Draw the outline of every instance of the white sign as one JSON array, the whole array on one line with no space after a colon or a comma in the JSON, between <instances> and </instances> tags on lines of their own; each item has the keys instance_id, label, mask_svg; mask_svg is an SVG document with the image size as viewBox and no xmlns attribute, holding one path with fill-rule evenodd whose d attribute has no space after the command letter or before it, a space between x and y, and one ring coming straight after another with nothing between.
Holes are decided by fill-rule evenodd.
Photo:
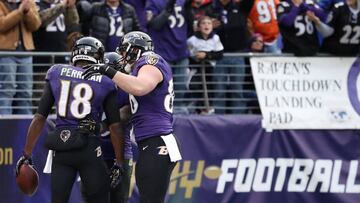
<instances>
[{"instance_id":1,"label":"white sign","mask_svg":"<svg viewBox=\"0 0 360 203\"><path fill-rule=\"evenodd\" d=\"M260 58L251 58L251 66L258 98L263 118L263 127L269 130L274 129L360 129L360 82L359 78L360 66L360 61L353 64L356 58L302 57L304 58L290 57L262 57Z\"/></svg>"}]
</instances>

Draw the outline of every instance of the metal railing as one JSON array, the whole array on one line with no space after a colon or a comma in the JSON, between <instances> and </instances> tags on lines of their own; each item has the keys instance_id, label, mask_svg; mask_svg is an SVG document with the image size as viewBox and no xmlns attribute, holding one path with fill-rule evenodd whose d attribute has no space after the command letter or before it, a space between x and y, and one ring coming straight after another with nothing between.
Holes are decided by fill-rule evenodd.
<instances>
[{"instance_id":1,"label":"metal railing","mask_svg":"<svg viewBox=\"0 0 360 203\"><path fill-rule=\"evenodd\" d=\"M244 64L236 66L219 64L214 67L204 63L196 65L190 65L188 70L185 75L173 75L174 78L178 77L186 77L185 81L177 81L174 79L175 95L183 95L175 98L174 112L176 113L185 108L189 113L211 114L215 108L216 113L226 114L231 113L252 113L259 114L260 110L258 105L249 63L245 62ZM33 69L33 81L16 81L16 85L11 88L3 88L9 81L2 79L9 73L4 72L3 68L0 68L0 101L11 101L12 106L8 106L0 105L0 110L9 110L11 107L15 113L16 110L30 108L34 114L42 93L45 82L46 71L55 63L68 63L69 59L70 53L66 52L0 52L0 57L9 56L20 57L33 56L33 61L32 65ZM275 56L270 54L238 53L225 53L224 57L244 58L246 62L250 57L269 56ZM23 84L28 84L32 84L31 92L32 94L31 98L23 97L16 97L17 94L23 91L17 88ZM31 101L31 106L14 105L15 102ZM15 92L15 97L5 97L4 95L10 92ZM187 87L180 89L176 88L178 85ZM0 62L0 67L8 65ZM217 70L226 70L231 72L214 71ZM16 77L22 75L21 73L16 73ZM172 66L173 69L182 67ZM234 89L232 86L241 88ZM279 57L285 55L275 55Z\"/></svg>"}]
</instances>

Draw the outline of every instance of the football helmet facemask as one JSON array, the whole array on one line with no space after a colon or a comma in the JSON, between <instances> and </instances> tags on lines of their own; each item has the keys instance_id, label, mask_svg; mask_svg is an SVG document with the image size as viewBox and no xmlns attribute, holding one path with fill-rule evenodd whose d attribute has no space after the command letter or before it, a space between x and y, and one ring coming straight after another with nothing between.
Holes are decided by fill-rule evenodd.
<instances>
[{"instance_id":1,"label":"football helmet facemask","mask_svg":"<svg viewBox=\"0 0 360 203\"><path fill-rule=\"evenodd\" d=\"M104 63L109 65L119 71L124 73L129 74L131 70L126 70L126 65L124 61L122 56L115 52L107 52L109 53L105 53L104 58Z\"/></svg>"},{"instance_id":2,"label":"football helmet facemask","mask_svg":"<svg viewBox=\"0 0 360 203\"><path fill-rule=\"evenodd\" d=\"M87 61L93 64L102 63L103 63L104 53L105 48L104 47L102 43L97 39L93 37L82 37L76 41L73 47L71 55L71 61L75 66L77 61Z\"/></svg>"},{"instance_id":3,"label":"football helmet facemask","mask_svg":"<svg viewBox=\"0 0 360 203\"><path fill-rule=\"evenodd\" d=\"M133 63L141 57L143 53L149 51L153 51L154 49L153 42L150 36L147 34L143 32L138 31L135 31L125 34L121 40L119 45L116 51L118 53L124 57L124 61L131 64Z\"/></svg>"}]
</instances>

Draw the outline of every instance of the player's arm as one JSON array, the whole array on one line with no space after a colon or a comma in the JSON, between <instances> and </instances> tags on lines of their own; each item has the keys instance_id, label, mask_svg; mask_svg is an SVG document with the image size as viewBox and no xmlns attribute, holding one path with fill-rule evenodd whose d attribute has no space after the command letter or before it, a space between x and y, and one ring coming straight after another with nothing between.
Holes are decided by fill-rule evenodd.
<instances>
[{"instance_id":1,"label":"player's arm","mask_svg":"<svg viewBox=\"0 0 360 203\"><path fill-rule=\"evenodd\" d=\"M154 90L157 85L163 80L163 76L160 70L156 67L152 65L146 65L142 66L139 71L137 76L128 75L117 71L112 80L123 90L128 93L137 96L142 96L147 94L153 90Z\"/></svg>"},{"instance_id":2,"label":"player's arm","mask_svg":"<svg viewBox=\"0 0 360 203\"><path fill-rule=\"evenodd\" d=\"M335 26L341 24L341 22L338 22L341 15L340 13L337 5L335 5L335 7L328 16L328 20L327 18L326 24L323 22L318 23L320 24L315 24L317 29L322 35L324 38L331 36L335 31Z\"/></svg>"},{"instance_id":3,"label":"player's arm","mask_svg":"<svg viewBox=\"0 0 360 203\"><path fill-rule=\"evenodd\" d=\"M288 2L284 1L280 3L277 8L277 16L279 25L281 25L289 27L293 26L296 18L299 13L300 15L301 9L300 4L298 5L294 4L292 7Z\"/></svg>"},{"instance_id":4,"label":"player's arm","mask_svg":"<svg viewBox=\"0 0 360 203\"><path fill-rule=\"evenodd\" d=\"M117 108L117 105L113 105L117 103L117 96L116 91L112 91L107 97L103 105L105 114L108 122L108 124L110 135L111 140L114 150L116 159L116 163L120 165L123 163L124 157L124 134L122 126L120 121L120 117L119 112Z\"/></svg>"},{"instance_id":5,"label":"player's arm","mask_svg":"<svg viewBox=\"0 0 360 203\"><path fill-rule=\"evenodd\" d=\"M31 156L33 148L34 148L44 126L48 115L50 112L55 100L52 93L50 83L46 81L46 84L44 88L42 97L41 97L37 111L35 114L29 127L26 139L24 150L25 155L30 156Z\"/></svg>"},{"instance_id":6,"label":"player's arm","mask_svg":"<svg viewBox=\"0 0 360 203\"><path fill-rule=\"evenodd\" d=\"M47 26L52 22L61 14L65 12L66 8L67 1L63 1L65 2L59 3L53 7L52 7L45 9L39 11L39 13L41 20L41 27L45 28Z\"/></svg>"},{"instance_id":7,"label":"player's arm","mask_svg":"<svg viewBox=\"0 0 360 203\"><path fill-rule=\"evenodd\" d=\"M177 0L167 0L165 8L157 15L154 15L151 9L146 11L147 13L147 22L149 27L151 27L156 30L160 30L168 21L168 17L173 13L175 7L176 1Z\"/></svg>"},{"instance_id":8,"label":"player's arm","mask_svg":"<svg viewBox=\"0 0 360 203\"><path fill-rule=\"evenodd\" d=\"M120 109L120 113L121 123L123 124L127 124L129 121L131 117L131 110L130 105L126 105L124 106Z\"/></svg>"}]
</instances>

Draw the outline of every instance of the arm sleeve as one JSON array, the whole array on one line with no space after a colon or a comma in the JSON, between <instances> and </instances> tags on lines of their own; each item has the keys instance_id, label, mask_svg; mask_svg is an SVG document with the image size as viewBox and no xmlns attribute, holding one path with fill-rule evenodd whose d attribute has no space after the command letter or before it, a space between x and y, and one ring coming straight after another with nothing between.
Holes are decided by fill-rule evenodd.
<instances>
[{"instance_id":1,"label":"arm sleeve","mask_svg":"<svg viewBox=\"0 0 360 203\"><path fill-rule=\"evenodd\" d=\"M284 13L280 13L279 10L283 9L287 10L287 8L280 4L278 8L278 19L279 24L289 27L293 25L297 15L300 13L301 9L300 7L292 6L289 12L284 11Z\"/></svg>"},{"instance_id":2,"label":"arm sleeve","mask_svg":"<svg viewBox=\"0 0 360 203\"><path fill-rule=\"evenodd\" d=\"M116 90L115 90L108 94L103 104L104 111L108 122L106 123L109 125L113 124L114 123L120 122L120 115L117 103L117 94Z\"/></svg>"},{"instance_id":3,"label":"arm sleeve","mask_svg":"<svg viewBox=\"0 0 360 203\"><path fill-rule=\"evenodd\" d=\"M40 114L46 118L50 112L53 105L55 101L54 97L51 90L51 86L49 82L47 81L44 88L42 97L41 97L38 108L36 113Z\"/></svg>"},{"instance_id":4,"label":"arm sleeve","mask_svg":"<svg viewBox=\"0 0 360 203\"><path fill-rule=\"evenodd\" d=\"M61 2L55 6L50 8L39 11L40 17L42 22L41 27L46 27L48 25L53 21L61 14L65 12L65 9Z\"/></svg>"},{"instance_id":5,"label":"arm sleeve","mask_svg":"<svg viewBox=\"0 0 360 203\"><path fill-rule=\"evenodd\" d=\"M80 19L76 8L74 5L73 7L67 8L66 7L65 16L65 25L68 26L75 24L79 24L79 19Z\"/></svg>"},{"instance_id":6,"label":"arm sleeve","mask_svg":"<svg viewBox=\"0 0 360 203\"><path fill-rule=\"evenodd\" d=\"M14 10L9 13L5 13L4 11L0 10L0 33L4 33L7 32L18 24L22 19L23 14L22 13L19 9L15 9L17 10ZM1 5L3 3L1 2L0 2Z\"/></svg>"},{"instance_id":7,"label":"arm sleeve","mask_svg":"<svg viewBox=\"0 0 360 203\"><path fill-rule=\"evenodd\" d=\"M28 30L32 32L36 31L41 25L41 19L37 10L36 5L34 1L30 1L30 6L29 10L23 17L25 25Z\"/></svg>"},{"instance_id":8,"label":"arm sleeve","mask_svg":"<svg viewBox=\"0 0 360 203\"><path fill-rule=\"evenodd\" d=\"M164 9L159 15L155 16L149 21L148 22L148 26L156 30L160 30L165 24L168 20L168 18L170 15L170 13L169 13ZM148 11L146 12L150 12L152 11Z\"/></svg>"},{"instance_id":9,"label":"arm sleeve","mask_svg":"<svg viewBox=\"0 0 360 203\"><path fill-rule=\"evenodd\" d=\"M314 13L323 23L326 19L327 15L321 8L316 5L309 5L304 3L301 5L305 8L303 10L307 11L311 11L314 12Z\"/></svg>"},{"instance_id":10,"label":"arm sleeve","mask_svg":"<svg viewBox=\"0 0 360 203\"><path fill-rule=\"evenodd\" d=\"M319 25L316 25L317 30L321 33L322 36L326 38L327 37L331 36L334 32L334 29L328 25L322 22L321 21Z\"/></svg>"}]
</instances>

